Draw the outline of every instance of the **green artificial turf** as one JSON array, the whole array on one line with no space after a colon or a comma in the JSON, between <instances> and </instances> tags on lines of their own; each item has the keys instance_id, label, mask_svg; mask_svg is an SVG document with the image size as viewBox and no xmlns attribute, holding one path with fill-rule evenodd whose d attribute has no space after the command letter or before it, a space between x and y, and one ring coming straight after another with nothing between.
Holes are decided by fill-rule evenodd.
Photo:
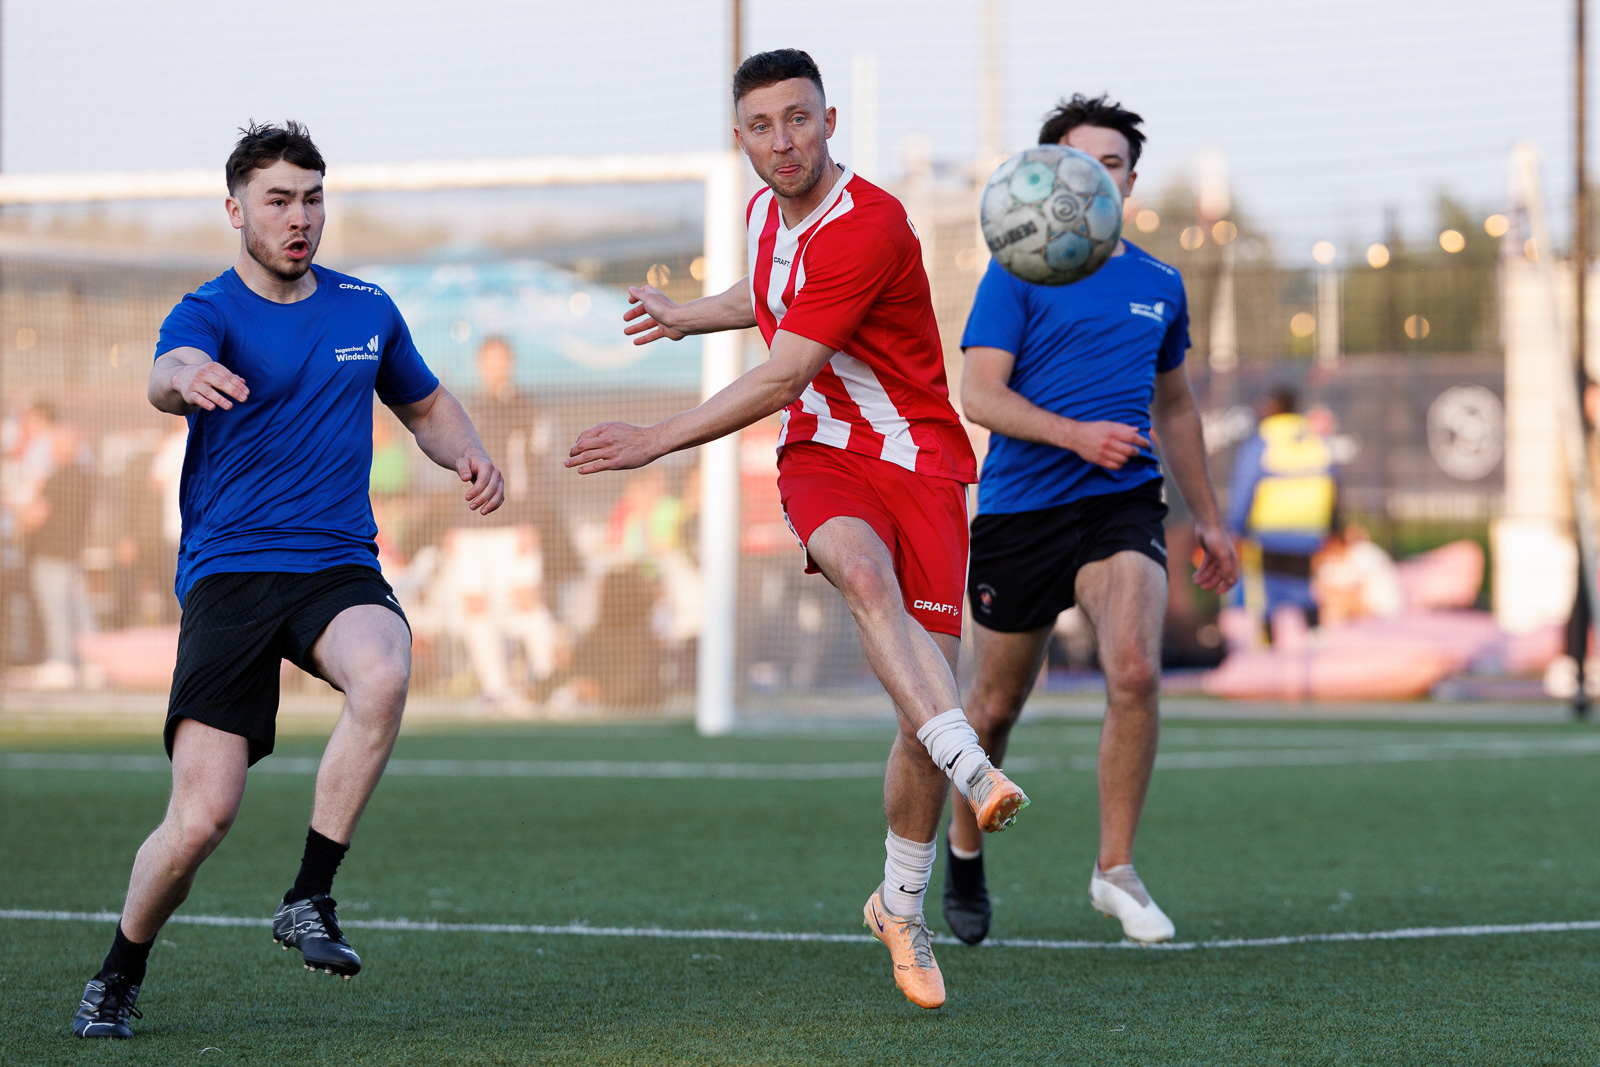
<instances>
[{"instance_id":1,"label":"green artificial turf","mask_svg":"<svg viewBox=\"0 0 1600 1067\"><path fill-rule=\"evenodd\" d=\"M913 1008L894 988L885 950L874 944L680 940L515 933L349 931L367 966L352 983L307 973L260 928L169 925L152 956L132 1043L76 1041L66 1023L110 940L110 923L0 919L0 1064L1062 1063L1127 1064L1593 1063L1600 1031L1600 931L1171 951L938 946L951 999L936 1013ZM1167 729L1164 757L1268 764L1158 770L1140 839L1138 868L1187 941L1422 927L1600 919L1600 754L1440 759L1439 743L1594 739L1583 727L1179 723ZM380 787L335 886L343 918L860 934L860 907L882 872L881 781L389 776ZM0 769L0 909L118 910L134 850L161 816L169 782L161 773ZM1018 776L1035 803L987 852L997 938L1116 941L1121 931L1087 906L1086 885L1095 850L1094 727L1046 721L1018 728L1012 751L1037 767ZM409 731L396 749L399 759L836 763L880 760L890 739L882 728L697 739L683 726ZM203 869L182 915L269 917L296 870L312 785L306 775L255 773L234 831ZM0 733L0 751L160 754L158 738ZM320 737L280 737L278 757L316 756ZM1319 750L1342 753L1337 765L1273 766ZM929 912L938 933L937 871Z\"/></svg>"}]
</instances>

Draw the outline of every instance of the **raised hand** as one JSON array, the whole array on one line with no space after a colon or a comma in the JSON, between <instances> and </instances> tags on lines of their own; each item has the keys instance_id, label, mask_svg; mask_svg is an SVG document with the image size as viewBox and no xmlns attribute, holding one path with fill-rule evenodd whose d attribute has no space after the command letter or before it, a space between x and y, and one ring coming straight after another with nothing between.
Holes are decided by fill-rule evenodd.
<instances>
[{"instance_id":1,"label":"raised hand","mask_svg":"<svg viewBox=\"0 0 1600 1067\"><path fill-rule=\"evenodd\" d=\"M641 345L660 339L682 340L686 332L673 326L681 307L651 285L628 287L630 306L622 316L629 325L625 326L624 333L634 337L634 345Z\"/></svg>"},{"instance_id":2,"label":"raised hand","mask_svg":"<svg viewBox=\"0 0 1600 1067\"><path fill-rule=\"evenodd\" d=\"M603 471L632 469L646 465L660 456L655 448L651 429L618 422L599 424L581 433L569 451L569 457L564 464L568 468L576 467L581 475Z\"/></svg>"},{"instance_id":3,"label":"raised hand","mask_svg":"<svg viewBox=\"0 0 1600 1067\"><path fill-rule=\"evenodd\" d=\"M1118 470L1142 448L1149 447L1150 442L1133 427L1115 422L1074 422L1066 447L1088 462L1113 471Z\"/></svg>"},{"instance_id":4,"label":"raised hand","mask_svg":"<svg viewBox=\"0 0 1600 1067\"><path fill-rule=\"evenodd\" d=\"M1202 561L1194 576L1195 584L1202 588L1219 595L1225 592L1235 584L1239 577L1239 563L1233 543L1225 530L1218 526L1196 525L1196 539L1202 551Z\"/></svg>"},{"instance_id":5,"label":"raised hand","mask_svg":"<svg viewBox=\"0 0 1600 1067\"><path fill-rule=\"evenodd\" d=\"M186 365L172 374L171 383L184 403L208 411L232 409L235 401L242 402L248 399L249 389L243 379L215 361Z\"/></svg>"}]
</instances>

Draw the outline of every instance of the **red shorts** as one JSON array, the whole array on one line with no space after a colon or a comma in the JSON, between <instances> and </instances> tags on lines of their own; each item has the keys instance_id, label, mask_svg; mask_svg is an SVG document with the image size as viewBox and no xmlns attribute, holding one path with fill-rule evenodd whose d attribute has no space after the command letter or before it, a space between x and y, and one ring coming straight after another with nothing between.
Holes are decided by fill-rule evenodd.
<instances>
[{"instance_id":1,"label":"red shorts","mask_svg":"<svg viewBox=\"0 0 1600 1067\"><path fill-rule=\"evenodd\" d=\"M966 486L952 479L921 475L889 462L810 442L797 442L783 447L778 463L778 486L786 520L804 548L820 525L834 517L855 517L867 523L890 549L907 611L927 630L960 636L968 554ZM819 571L807 554L807 574Z\"/></svg>"}]
</instances>

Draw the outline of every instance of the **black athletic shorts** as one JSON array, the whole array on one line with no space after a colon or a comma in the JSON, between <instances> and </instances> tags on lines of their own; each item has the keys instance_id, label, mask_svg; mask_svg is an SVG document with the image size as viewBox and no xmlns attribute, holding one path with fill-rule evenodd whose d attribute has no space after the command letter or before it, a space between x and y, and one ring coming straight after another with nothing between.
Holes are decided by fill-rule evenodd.
<instances>
[{"instance_id":1,"label":"black athletic shorts","mask_svg":"<svg viewBox=\"0 0 1600 1067\"><path fill-rule=\"evenodd\" d=\"M286 659L320 678L311 656L311 648L331 621L346 608L367 604L381 605L406 618L389 585L375 567L342 565L310 573L263 572L214 574L202 578L189 590L183 604L178 652L164 736L169 759L178 722L185 717L248 739L250 765L273 752L279 697L280 660Z\"/></svg>"},{"instance_id":2,"label":"black athletic shorts","mask_svg":"<svg viewBox=\"0 0 1600 1067\"><path fill-rule=\"evenodd\" d=\"M1009 633L1032 631L1053 625L1058 615L1075 604L1074 585L1080 568L1127 550L1140 552L1165 567L1167 554L1163 523L1168 510L1162 498L1162 480L1153 479L1130 490L1086 498L1047 509L1015 513L979 515L971 525L968 593L972 620L989 629Z\"/></svg>"}]
</instances>

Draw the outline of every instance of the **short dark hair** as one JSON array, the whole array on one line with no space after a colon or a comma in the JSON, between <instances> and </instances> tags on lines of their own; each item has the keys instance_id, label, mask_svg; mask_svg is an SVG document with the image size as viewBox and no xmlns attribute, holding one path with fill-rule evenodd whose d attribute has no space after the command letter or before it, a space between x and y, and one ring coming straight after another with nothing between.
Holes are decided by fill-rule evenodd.
<instances>
[{"instance_id":1,"label":"short dark hair","mask_svg":"<svg viewBox=\"0 0 1600 1067\"><path fill-rule=\"evenodd\" d=\"M326 164L304 125L291 120L280 126L269 124L257 124L252 120L240 130L241 136L225 164L225 174L229 195L235 194L255 170L266 168L280 161L286 161L301 168L326 174Z\"/></svg>"},{"instance_id":2,"label":"short dark hair","mask_svg":"<svg viewBox=\"0 0 1600 1067\"><path fill-rule=\"evenodd\" d=\"M1279 383L1272 388L1267 395L1268 401L1276 407L1281 413L1290 414L1296 413L1299 406L1298 392L1293 385L1286 383Z\"/></svg>"},{"instance_id":3,"label":"short dark hair","mask_svg":"<svg viewBox=\"0 0 1600 1067\"><path fill-rule=\"evenodd\" d=\"M1126 137L1129 147L1129 170L1135 169L1146 135L1138 128L1143 122L1142 116L1124 108L1105 93L1092 99L1076 92L1069 100L1063 99L1054 110L1047 115L1039 134L1039 144L1059 144L1069 131L1080 126L1092 126L1115 130Z\"/></svg>"},{"instance_id":4,"label":"short dark hair","mask_svg":"<svg viewBox=\"0 0 1600 1067\"><path fill-rule=\"evenodd\" d=\"M732 89L735 106L748 92L795 78L806 78L813 82L825 100L825 92L819 68L810 55L800 49L786 48L754 54L743 61L733 76Z\"/></svg>"}]
</instances>

